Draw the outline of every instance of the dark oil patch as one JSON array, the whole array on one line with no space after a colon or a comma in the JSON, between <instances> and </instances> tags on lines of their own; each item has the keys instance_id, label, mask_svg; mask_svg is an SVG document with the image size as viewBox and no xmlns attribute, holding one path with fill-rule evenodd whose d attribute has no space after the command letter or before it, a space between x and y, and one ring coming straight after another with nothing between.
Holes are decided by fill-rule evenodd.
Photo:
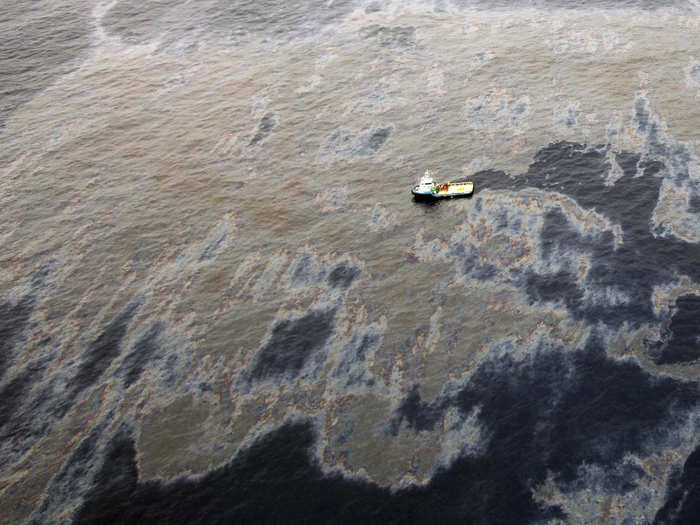
<instances>
[{"instance_id":1,"label":"dark oil patch","mask_svg":"<svg viewBox=\"0 0 700 525\"><path fill-rule=\"evenodd\" d=\"M58 388L54 381L35 389L31 389L41 378L39 370L28 370L19 373L15 380L7 385L13 394L3 415L5 424L0 431L0 468L17 461L41 439L47 435L55 420L62 418L72 405L65 399L65 393Z\"/></svg>"},{"instance_id":2,"label":"dark oil patch","mask_svg":"<svg viewBox=\"0 0 700 525\"><path fill-rule=\"evenodd\" d=\"M158 489L158 484L151 482L143 485L144 492L139 500L133 500L138 482L138 472L135 460L136 452L133 439L126 428L122 427L108 445L102 466L95 478L94 487L86 497L86 503L82 505L77 514L74 523L140 523L156 521L160 522L187 523L172 515L172 519L164 520L166 516L162 511L155 513L146 506L153 498L151 494ZM200 506L198 512L204 511Z\"/></svg>"},{"instance_id":3,"label":"dark oil patch","mask_svg":"<svg viewBox=\"0 0 700 525\"><path fill-rule=\"evenodd\" d=\"M700 448L697 448L685 461L682 471L670 476L665 505L656 514L654 523L659 525L684 524L696 524L700 515Z\"/></svg>"},{"instance_id":4,"label":"dark oil patch","mask_svg":"<svg viewBox=\"0 0 700 525\"><path fill-rule=\"evenodd\" d=\"M374 130L369 136L367 142L367 146L369 150L373 153L379 150L389 137L393 128L387 127Z\"/></svg>"},{"instance_id":5,"label":"dark oil patch","mask_svg":"<svg viewBox=\"0 0 700 525\"><path fill-rule=\"evenodd\" d=\"M366 156L371 156L377 152L384 144L390 136L393 130L392 126L391 127L378 128L373 130L369 133L359 137L359 142L356 148L355 155L363 157Z\"/></svg>"},{"instance_id":6,"label":"dark oil patch","mask_svg":"<svg viewBox=\"0 0 700 525\"><path fill-rule=\"evenodd\" d=\"M140 305L138 302L133 302L128 305L109 323L95 340L89 344L83 355L83 359L75 376L71 381L69 393L67 399L73 401L85 390L94 384L120 354L122 342L129 326Z\"/></svg>"},{"instance_id":7,"label":"dark oil patch","mask_svg":"<svg viewBox=\"0 0 700 525\"><path fill-rule=\"evenodd\" d=\"M54 477L46 491L46 495L36 515L30 522L34 524L45 523L56 508L64 504L70 504L80 498L83 493L93 467L100 460L99 451L100 439L105 430L107 425L113 418L109 415L95 426L73 451L59 473Z\"/></svg>"},{"instance_id":8,"label":"dark oil patch","mask_svg":"<svg viewBox=\"0 0 700 525\"><path fill-rule=\"evenodd\" d=\"M270 113L263 116L261 119L256 133L250 141L248 146L250 147L254 146L263 140L269 135L276 125L276 122L273 114Z\"/></svg>"},{"instance_id":9,"label":"dark oil patch","mask_svg":"<svg viewBox=\"0 0 700 525\"><path fill-rule=\"evenodd\" d=\"M694 361L700 358L700 296L694 295L687 295L677 298L675 312L672 317L668 328L662 332L662 339L653 346L656 354L655 363L660 364L680 363Z\"/></svg>"},{"instance_id":10,"label":"dark oil patch","mask_svg":"<svg viewBox=\"0 0 700 525\"><path fill-rule=\"evenodd\" d=\"M637 129L639 133L644 134L648 131L648 128L651 115L648 106L647 101L641 97L637 97L635 101L635 120L637 125Z\"/></svg>"},{"instance_id":11,"label":"dark oil patch","mask_svg":"<svg viewBox=\"0 0 700 525\"><path fill-rule=\"evenodd\" d=\"M448 470L440 471L427 486L391 491L366 481L344 478L338 473L324 474L309 454L315 440L310 423L289 423L257 440L247 449L240 452L230 463L199 478L181 478L169 483L155 481L139 482L133 438L120 434L111 443L108 456L96 484L77 513L75 524L136 523L146 521L176 524L206 522L212 524L247 523L424 523L530 523L537 518L548 519L564 516L558 508L533 504L531 494L512 483L512 471L518 467L518 463L508 464L489 458L460 460ZM500 486L489 489L483 484L490 471L501 471Z\"/></svg>"},{"instance_id":12,"label":"dark oil patch","mask_svg":"<svg viewBox=\"0 0 700 525\"><path fill-rule=\"evenodd\" d=\"M295 319L287 319L277 322L273 328L269 341L258 351L251 372L251 377L256 380L262 380L274 377L284 376L290 378L298 376L304 366L311 358L315 354L324 347L333 332L335 315L335 309L324 311L311 311L302 317Z\"/></svg>"},{"instance_id":13,"label":"dark oil patch","mask_svg":"<svg viewBox=\"0 0 700 525\"><path fill-rule=\"evenodd\" d=\"M0 379L4 376L12 362L16 345L19 341L21 336L30 323L30 318L34 308L34 298L28 295L19 300L15 305L5 300L0 302Z\"/></svg>"},{"instance_id":14,"label":"dark oil patch","mask_svg":"<svg viewBox=\"0 0 700 525\"><path fill-rule=\"evenodd\" d=\"M695 214L700 214L700 193L695 193L690 196L689 201L688 212Z\"/></svg>"},{"instance_id":15,"label":"dark oil patch","mask_svg":"<svg viewBox=\"0 0 700 525\"><path fill-rule=\"evenodd\" d=\"M638 171L638 166L640 159L640 155L634 152L624 152L615 152L615 161L622 170L625 176L630 177L637 175Z\"/></svg>"},{"instance_id":16,"label":"dark oil patch","mask_svg":"<svg viewBox=\"0 0 700 525\"><path fill-rule=\"evenodd\" d=\"M534 272L528 272L525 277L524 282L526 292L531 299L543 303L563 303L572 313L573 317L579 317L583 309L583 292L578 286L576 277L571 273L565 271L561 271L556 273L548 275L541 275Z\"/></svg>"},{"instance_id":17,"label":"dark oil patch","mask_svg":"<svg viewBox=\"0 0 700 525\"><path fill-rule=\"evenodd\" d=\"M386 523L391 514L385 512L391 507L389 491L359 481L345 480L339 475L325 476L308 454L315 438L309 424L288 424L256 441L250 448L240 453L232 462L197 479L182 478L166 484L155 481L139 483L135 457L136 453L133 439L125 433L118 434L110 444L107 457L95 485L76 515L75 524L94 524L154 522L176 524L205 523L214 524L251 523Z\"/></svg>"},{"instance_id":18,"label":"dark oil patch","mask_svg":"<svg viewBox=\"0 0 700 525\"><path fill-rule=\"evenodd\" d=\"M352 284L360 275L360 269L345 262L344 262L337 265L330 273L328 277L329 284L334 288L339 288L344 290L349 288Z\"/></svg>"},{"instance_id":19,"label":"dark oil patch","mask_svg":"<svg viewBox=\"0 0 700 525\"><path fill-rule=\"evenodd\" d=\"M140 379L144 369L148 363L154 359L158 353L160 340L164 327L162 323L157 322L152 324L146 332L137 341L131 351L127 354L119 368L117 374L123 376L123 384L126 389Z\"/></svg>"},{"instance_id":20,"label":"dark oil patch","mask_svg":"<svg viewBox=\"0 0 700 525\"><path fill-rule=\"evenodd\" d=\"M389 429L393 435L397 435L401 427L404 423L416 431L433 430L438 422L442 419L445 406L442 400L434 404L427 403L421 399L418 385L414 385L403 400L390 421Z\"/></svg>"},{"instance_id":21,"label":"dark oil patch","mask_svg":"<svg viewBox=\"0 0 700 525\"><path fill-rule=\"evenodd\" d=\"M0 437L6 437L4 430L7 425L18 421L21 409L33 387L41 380L46 363L40 362L35 362L27 365L24 369L8 382L0 389L0 398L2 401L0 404Z\"/></svg>"},{"instance_id":22,"label":"dark oil patch","mask_svg":"<svg viewBox=\"0 0 700 525\"><path fill-rule=\"evenodd\" d=\"M461 390L428 403L421 400L417 389L411 390L394 415L390 429L394 432L404 425L419 431L436 429L448 407L454 407L467 414L478 408L478 422L489 439L483 457L468 461L486 461L497 468L480 471L483 498L496 498L500 493L507 502L545 482L548 471L555 475L558 485L567 490L576 490L579 466L597 465L606 471L605 486L613 493L627 492L635 488L629 484L643 475L637 468L623 464L628 453L644 456L656 453L660 444L677 445L675 432L683 425L700 400L697 384L651 376L634 361L619 361L608 358L594 338L583 351L568 352L556 345L544 346L524 361L518 362L508 355L483 363ZM533 512L534 501L525 505Z\"/></svg>"},{"instance_id":23,"label":"dark oil patch","mask_svg":"<svg viewBox=\"0 0 700 525\"><path fill-rule=\"evenodd\" d=\"M501 171L482 171L472 177L478 191L488 188L515 190L534 188L570 195L583 209L592 209L621 226L623 242L616 246L612 232L604 232L594 238L578 232L561 211L553 210L546 214L541 235L541 243L544 256L570 251L590 255L592 266L581 284L574 268L563 269L555 275L523 271L519 282L533 301L563 302L574 317L616 326L626 321L635 326L656 320L651 298L655 286L668 284L679 275L686 275L695 281L700 281L700 246L671 237L654 237L651 218L657 203L662 179L659 175L666 168L661 162L642 159L634 152L617 152L614 159L624 173L613 185L605 184L611 166L608 161L608 148L601 146L588 148L584 145L568 142L557 142L540 150L526 173L512 178ZM616 304L609 304L604 301L584 302L583 297L586 290L593 294L613 290L626 299ZM636 118L639 126L648 131L652 126L645 101L640 100ZM686 151L663 152L682 166L685 161Z\"/></svg>"}]
</instances>

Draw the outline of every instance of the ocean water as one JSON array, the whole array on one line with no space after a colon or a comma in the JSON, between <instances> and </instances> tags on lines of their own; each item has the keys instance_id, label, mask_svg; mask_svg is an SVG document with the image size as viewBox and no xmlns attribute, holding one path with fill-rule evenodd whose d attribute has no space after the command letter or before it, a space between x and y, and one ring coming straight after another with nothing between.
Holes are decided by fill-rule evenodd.
<instances>
[{"instance_id":1,"label":"ocean water","mask_svg":"<svg viewBox=\"0 0 700 525\"><path fill-rule=\"evenodd\" d=\"M0 9L0 523L697 523L700 506L700 8L696 1L326 0L322 1L18 0ZM473 197L430 204L412 201L409 189L428 167L442 180L473 179Z\"/></svg>"}]
</instances>

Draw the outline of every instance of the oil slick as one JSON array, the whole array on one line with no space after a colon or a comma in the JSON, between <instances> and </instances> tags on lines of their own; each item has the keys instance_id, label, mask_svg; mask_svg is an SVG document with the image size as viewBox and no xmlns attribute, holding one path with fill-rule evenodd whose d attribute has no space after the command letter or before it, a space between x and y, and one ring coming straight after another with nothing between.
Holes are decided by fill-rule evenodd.
<instances>
[{"instance_id":1,"label":"oil slick","mask_svg":"<svg viewBox=\"0 0 700 525\"><path fill-rule=\"evenodd\" d=\"M274 520L280 503L289 521L338 521L682 522L697 511L698 400L699 224L697 113L697 13L693 3L598 0L575 6L565 1L516 2L450 1L190 2L102 2L89 17L89 6L71 1L59 12L42 2L42 22L21 3L7 46L17 47L32 30L44 36L15 51L22 62L31 51L31 71L1 57L19 90L8 95L1 111L0 263L0 514L24 523L129 521L149 516L177 523L206 515L223 521ZM426 206L406 198L406 190L427 164L477 182L474 198Z\"/></svg>"}]
</instances>

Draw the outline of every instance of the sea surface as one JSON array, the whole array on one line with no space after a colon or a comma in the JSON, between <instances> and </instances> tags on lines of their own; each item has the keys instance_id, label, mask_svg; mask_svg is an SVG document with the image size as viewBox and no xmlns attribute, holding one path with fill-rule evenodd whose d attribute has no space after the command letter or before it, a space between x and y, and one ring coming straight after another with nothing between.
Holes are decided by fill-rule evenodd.
<instances>
[{"instance_id":1,"label":"sea surface","mask_svg":"<svg viewBox=\"0 0 700 525\"><path fill-rule=\"evenodd\" d=\"M0 7L0 523L371 523L598 524L699 523L700 503L700 6L696 0L412 0L158 0L5 0ZM429 167L439 180L474 180L474 196L431 204L413 201L409 189Z\"/></svg>"}]
</instances>

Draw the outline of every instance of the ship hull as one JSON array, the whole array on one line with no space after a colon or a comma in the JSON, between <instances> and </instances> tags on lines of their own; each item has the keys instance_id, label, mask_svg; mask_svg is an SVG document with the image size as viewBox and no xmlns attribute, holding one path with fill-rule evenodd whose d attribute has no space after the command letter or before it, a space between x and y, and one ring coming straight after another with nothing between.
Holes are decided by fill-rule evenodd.
<instances>
[{"instance_id":1,"label":"ship hull","mask_svg":"<svg viewBox=\"0 0 700 525\"><path fill-rule=\"evenodd\" d=\"M469 182L450 182L439 187L438 191L422 191L415 187L411 190L413 195L416 200L428 200L450 198L467 197L473 194L473 183Z\"/></svg>"}]
</instances>

